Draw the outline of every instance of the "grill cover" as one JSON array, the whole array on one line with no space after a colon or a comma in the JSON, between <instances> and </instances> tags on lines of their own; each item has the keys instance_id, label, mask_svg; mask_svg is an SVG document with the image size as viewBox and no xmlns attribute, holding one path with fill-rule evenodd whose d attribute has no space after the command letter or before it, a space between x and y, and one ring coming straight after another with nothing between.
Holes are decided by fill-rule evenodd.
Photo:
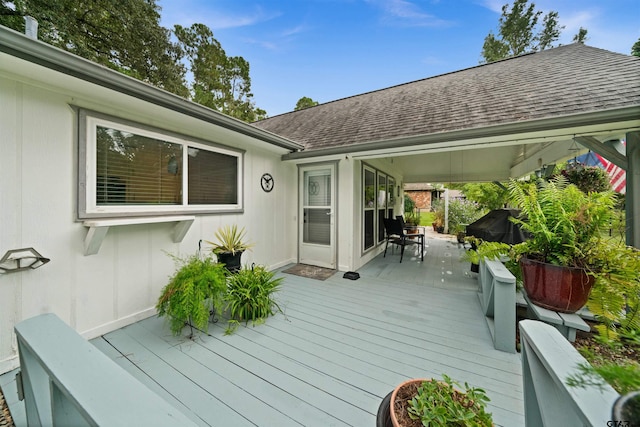
<instances>
[{"instance_id":1,"label":"grill cover","mask_svg":"<svg viewBox=\"0 0 640 427\"><path fill-rule=\"evenodd\" d=\"M521 211L514 209L497 209L491 211L473 223L466 227L466 235L476 237L482 239L483 241L500 242L511 244L516 244L527 240L525 233L515 224L509 220L509 217L518 217Z\"/></svg>"}]
</instances>

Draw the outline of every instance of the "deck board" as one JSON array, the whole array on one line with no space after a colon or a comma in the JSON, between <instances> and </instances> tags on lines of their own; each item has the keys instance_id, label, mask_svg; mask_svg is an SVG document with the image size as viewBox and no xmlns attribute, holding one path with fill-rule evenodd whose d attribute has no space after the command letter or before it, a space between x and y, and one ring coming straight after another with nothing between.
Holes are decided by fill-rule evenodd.
<instances>
[{"instance_id":1,"label":"deck board","mask_svg":"<svg viewBox=\"0 0 640 427\"><path fill-rule=\"evenodd\" d=\"M379 256L359 270L360 280L344 280L340 272L323 281L290 275L278 272L285 280L276 298L283 311L257 326L240 326L232 336L224 335L227 322L211 323L208 334L198 332L194 338L172 336L164 320L152 317L92 340L97 348L201 426L373 426L380 400L400 382L411 377L440 377L444 373L461 382L485 389L491 399L489 406L497 426L517 427L524 425L520 355L495 351L477 296L478 286L476 277L460 259L462 249L452 240L427 239L424 263L411 251L407 252L401 265L398 251Z\"/></svg>"}]
</instances>

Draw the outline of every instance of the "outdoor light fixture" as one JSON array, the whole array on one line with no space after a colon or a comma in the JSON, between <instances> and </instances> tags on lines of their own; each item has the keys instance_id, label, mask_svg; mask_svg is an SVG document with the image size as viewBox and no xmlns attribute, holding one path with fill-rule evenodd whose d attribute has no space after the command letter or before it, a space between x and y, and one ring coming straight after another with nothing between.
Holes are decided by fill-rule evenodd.
<instances>
[{"instance_id":1,"label":"outdoor light fixture","mask_svg":"<svg viewBox=\"0 0 640 427\"><path fill-rule=\"evenodd\" d=\"M12 273L32 269L36 269L49 262L51 260L44 257L33 248L24 248L20 249L15 249L7 251L0 261L0 274Z\"/></svg>"}]
</instances>

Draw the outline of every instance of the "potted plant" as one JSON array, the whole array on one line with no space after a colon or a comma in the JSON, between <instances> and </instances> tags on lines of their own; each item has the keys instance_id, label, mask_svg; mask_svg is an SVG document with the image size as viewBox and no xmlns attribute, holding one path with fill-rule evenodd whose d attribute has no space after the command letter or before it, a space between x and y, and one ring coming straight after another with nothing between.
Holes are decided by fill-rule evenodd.
<instances>
[{"instance_id":1,"label":"potted plant","mask_svg":"<svg viewBox=\"0 0 640 427\"><path fill-rule=\"evenodd\" d=\"M470 387L466 382L463 391L459 383L443 374L443 380L439 381L432 379L412 379L399 384L390 395L388 402L384 401L378 413L377 426L381 427L458 426L471 426L484 427L493 425L492 415L486 411L486 405L489 399L483 389Z\"/></svg>"},{"instance_id":2,"label":"potted plant","mask_svg":"<svg viewBox=\"0 0 640 427\"><path fill-rule=\"evenodd\" d=\"M417 228L420 224L420 215L416 212L411 211L409 212L405 212L405 217L404 219L405 223L405 227L407 231L407 234L415 234L419 232Z\"/></svg>"},{"instance_id":3,"label":"potted plant","mask_svg":"<svg viewBox=\"0 0 640 427\"><path fill-rule=\"evenodd\" d=\"M245 227L239 229L236 224L223 226L215 232L216 242L206 241L213 245L212 250L217 257L218 261L226 266L227 270L231 272L236 272L240 270L241 266L241 256L244 251L249 249L254 245L244 241L246 233Z\"/></svg>"},{"instance_id":4,"label":"potted plant","mask_svg":"<svg viewBox=\"0 0 640 427\"><path fill-rule=\"evenodd\" d=\"M511 219L531 236L527 241L514 245L510 252L511 257L519 263L522 273L524 288L531 302L542 307L561 312L572 313L584 306L595 283L616 280L637 282L638 255L621 243L612 241L608 236L607 231L614 214L615 197L612 191L583 193L563 176L559 175L547 182L524 184L513 181L509 184L511 198L521 210L521 217ZM630 255L635 258L630 262L620 263L617 256L623 254Z\"/></svg>"},{"instance_id":5,"label":"potted plant","mask_svg":"<svg viewBox=\"0 0 640 427\"><path fill-rule=\"evenodd\" d=\"M162 291L156 305L159 317L168 316L170 328L174 335L179 335L186 324L191 327L191 336L193 336L193 327L207 332L210 315L216 311L222 309L223 299L227 287L225 273L222 264L216 263L210 256L203 259L198 255L194 255L184 258L171 255L178 266L176 271Z\"/></svg>"},{"instance_id":6,"label":"potted plant","mask_svg":"<svg viewBox=\"0 0 640 427\"><path fill-rule=\"evenodd\" d=\"M255 324L263 322L265 318L281 310L273 296L280 286L283 278L276 278L274 273L266 270L264 266L253 266L249 269L242 269L228 278L228 289L224 299L229 317L229 326L226 333L232 333L241 321L247 322L251 321Z\"/></svg>"}]
</instances>

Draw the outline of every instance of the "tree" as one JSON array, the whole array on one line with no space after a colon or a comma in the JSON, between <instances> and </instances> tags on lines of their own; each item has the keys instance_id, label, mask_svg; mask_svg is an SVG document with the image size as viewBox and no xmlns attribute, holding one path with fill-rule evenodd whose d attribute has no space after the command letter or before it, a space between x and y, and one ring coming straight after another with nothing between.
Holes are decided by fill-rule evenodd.
<instances>
[{"instance_id":1,"label":"tree","mask_svg":"<svg viewBox=\"0 0 640 427\"><path fill-rule=\"evenodd\" d=\"M253 95L250 91L251 82L249 74L249 64L243 57L228 57L219 42L214 38L213 33L205 24L197 23L188 28L178 25L174 27L174 32L190 64L190 69L193 75L193 81L191 89L191 95L194 101L244 121L251 122L266 117L266 111L256 108L252 100Z\"/></svg>"},{"instance_id":2,"label":"tree","mask_svg":"<svg viewBox=\"0 0 640 427\"><path fill-rule=\"evenodd\" d=\"M558 25L558 12L552 11L544 16L542 22L542 28L538 30L538 22L543 11L536 11L534 3L529 4L527 0L515 0L511 7L506 3L502 8L502 15L499 20L499 28L497 38L491 31L485 39L482 51L483 62L493 62L505 58L546 49L552 47L554 42L558 40L560 32L563 28Z\"/></svg>"},{"instance_id":3,"label":"tree","mask_svg":"<svg viewBox=\"0 0 640 427\"><path fill-rule=\"evenodd\" d=\"M640 57L640 38L636 41L632 47L631 51L631 55Z\"/></svg>"},{"instance_id":4,"label":"tree","mask_svg":"<svg viewBox=\"0 0 640 427\"><path fill-rule=\"evenodd\" d=\"M315 106L319 104L318 102L308 97L303 97L298 100L296 105L294 109L294 111L298 111L307 108Z\"/></svg>"},{"instance_id":5,"label":"tree","mask_svg":"<svg viewBox=\"0 0 640 427\"><path fill-rule=\"evenodd\" d=\"M576 43L580 43L584 44L588 38L587 37L587 29L580 27L579 31L578 32L574 37L572 41Z\"/></svg>"},{"instance_id":6,"label":"tree","mask_svg":"<svg viewBox=\"0 0 640 427\"><path fill-rule=\"evenodd\" d=\"M477 203L479 207L489 210L499 209L505 206L508 200L508 192L503 184L498 185L494 183L468 183L463 185L462 191L466 198L471 201Z\"/></svg>"},{"instance_id":7,"label":"tree","mask_svg":"<svg viewBox=\"0 0 640 427\"><path fill-rule=\"evenodd\" d=\"M38 21L38 31L40 40L95 62L182 96L187 96L188 92L185 83L185 70L180 61L181 57L180 49L170 41L170 31L160 26L160 8L155 4L155 0L141 0L119 1L116 9L112 0L18 0L12 1L0 0L0 24L24 33L24 16L30 15Z\"/></svg>"},{"instance_id":8,"label":"tree","mask_svg":"<svg viewBox=\"0 0 640 427\"><path fill-rule=\"evenodd\" d=\"M249 71L249 63L241 57L228 57L209 28L201 24L195 24L190 28L176 27L176 35L180 41L176 44L171 41L171 31L159 25L160 9L155 0L132 0L115 2L111 0L0 0L0 24L24 33L24 16L33 16L38 22L40 40L173 93L245 121L255 121L266 117L266 111L255 107L251 99ZM186 80L186 68L182 61L187 53L194 79L190 92Z\"/></svg>"}]
</instances>

